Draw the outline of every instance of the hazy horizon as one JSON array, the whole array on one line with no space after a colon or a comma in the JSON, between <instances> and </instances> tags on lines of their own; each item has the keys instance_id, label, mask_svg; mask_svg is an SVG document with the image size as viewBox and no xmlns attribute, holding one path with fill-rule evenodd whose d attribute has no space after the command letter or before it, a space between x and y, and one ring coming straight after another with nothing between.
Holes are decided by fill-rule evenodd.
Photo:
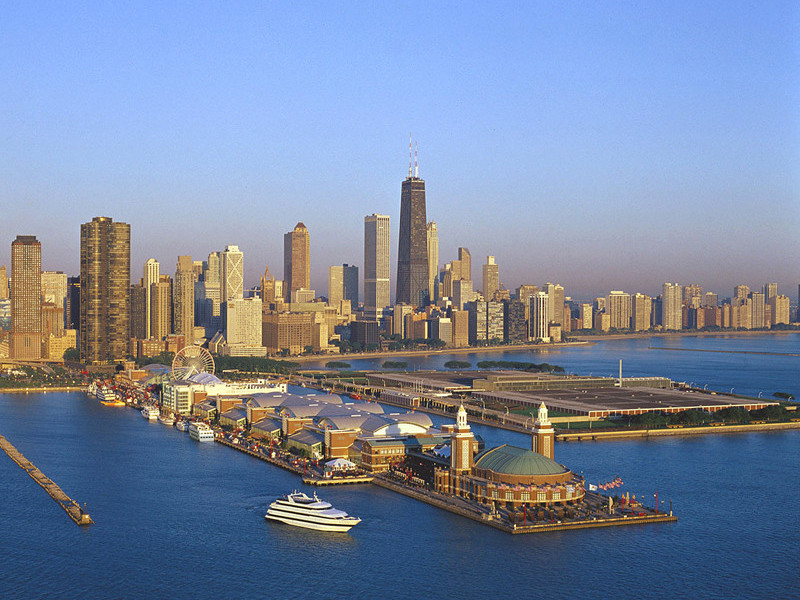
<instances>
[{"instance_id":1,"label":"hazy horizon","mask_svg":"<svg viewBox=\"0 0 800 600\"><path fill-rule=\"evenodd\" d=\"M500 281L512 291L521 283L561 283L572 298L587 299L616 290L657 294L664 282L697 283L724 298L740 282L756 289L773 280L795 302L800 273L800 75L798 48L800 5L791 2L711 4L534 4L365 6L324 4L277 9L257 3L238 6L157 5L15 6L6 9L0 30L7 51L0 60L0 126L4 134L0 150L0 264L10 265L10 246L17 234L33 234L42 242L42 269L78 274L80 224L101 215L132 224L131 273L135 281L151 255L172 275L178 254L200 260L232 243L244 251L246 285L254 285L267 265L275 277L283 277L283 234L304 221L311 235L312 288L326 296L328 266L347 263L363 267L363 217L371 213L389 214L392 222L392 296L394 300L401 180L407 175L409 130L419 143L420 176L426 180L428 219L438 222L441 265L455 258L459 245L472 251L474 288L481 287L481 265L491 253L500 265Z\"/></svg>"}]
</instances>

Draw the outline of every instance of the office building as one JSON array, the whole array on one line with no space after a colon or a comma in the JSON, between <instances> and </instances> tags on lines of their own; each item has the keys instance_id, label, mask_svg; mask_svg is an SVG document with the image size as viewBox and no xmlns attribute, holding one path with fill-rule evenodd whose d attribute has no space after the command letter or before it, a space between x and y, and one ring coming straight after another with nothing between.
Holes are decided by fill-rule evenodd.
<instances>
[{"instance_id":1,"label":"office building","mask_svg":"<svg viewBox=\"0 0 800 600\"><path fill-rule=\"evenodd\" d=\"M302 222L298 222L294 229L284 235L284 264L285 298L287 302L291 302L295 291L301 289L310 289L310 236L307 228Z\"/></svg>"},{"instance_id":2,"label":"office building","mask_svg":"<svg viewBox=\"0 0 800 600\"><path fill-rule=\"evenodd\" d=\"M528 329L525 317L525 306L523 302L517 299L507 301L503 302L504 310L504 341L511 343L521 343L527 341L528 337Z\"/></svg>"},{"instance_id":3,"label":"office building","mask_svg":"<svg viewBox=\"0 0 800 600\"><path fill-rule=\"evenodd\" d=\"M129 304L130 282L130 225L104 217L95 217L92 221L81 225L80 261L81 304L80 309L80 348L81 359L89 363L123 360L127 357L130 328L130 308Z\"/></svg>"},{"instance_id":4,"label":"office building","mask_svg":"<svg viewBox=\"0 0 800 600\"><path fill-rule=\"evenodd\" d=\"M488 301L494 298L495 293L499 291L499 266L496 264L494 256L487 256L486 264L483 265L483 292L484 298Z\"/></svg>"},{"instance_id":5,"label":"office building","mask_svg":"<svg viewBox=\"0 0 800 600\"><path fill-rule=\"evenodd\" d=\"M428 260L429 298L431 303L435 303L438 299L438 277L439 249L438 232L436 223L432 221L427 224L427 242Z\"/></svg>"},{"instance_id":6,"label":"office building","mask_svg":"<svg viewBox=\"0 0 800 600\"><path fill-rule=\"evenodd\" d=\"M377 320L382 318L384 310L391 306L390 283L390 229L389 216L376 214L364 217L364 303L365 317Z\"/></svg>"},{"instance_id":7,"label":"office building","mask_svg":"<svg viewBox=\"0 0 800 600\"><path fill-rule=\"evenodd\" d=\"M235 299L240 299L244 297L243 276L243 254L236 245L228 245L224 251L220 254L220 304Z\"/></svg>"},{"instance_id":8,"label":"office building","mask_svg":"<svg viewBox=\"0 0 800 600\"><path fill-rule=\"evenodd\" d=\"M66 329L72 329L78 331L80 327L80 277L67 277L67 309L65 318L66 324Z\"/></svg>"},{"instance_id":9,"label":"office building","mask_svg":"<svg viewBox=\"0 0 800 600\"><path fill-rule=\"evenodd\" d=\"M9 282L6 265L2 265L0 268L0 300L4 300L9 298L10 293L9 286Z\"/></svg>"},{"instance_id":10,"label":"office building","mask_svg":"<svg viewBox=\"0 0 800 600\"><path fill-rule=\"evenodd\" d=\"M313 316L310 312L301 313L281 312L272 311L262 315L262 342L268 353L273 354L282 352L290 354L301 354L307 346L313 346L312 340Z\"/></svg>"},{"instance_id":11,"label":"office building","mask_svg":"<svg viewBox=\"0 0 800 600\"><path fill-rule=\"evenodd\" d=\"M11 330L9 342L10 357L19 360L39 360L42 356L42 320L41 303L42 297L41 282L41 245L34 235L18 235L11 245L11 283L10 287L11 309Z\"/></svg>"},{"instance_id":12,"label":"office building","mask_svg":"<svg viewBox=\"0 0 800 600\"><path fill-rule=\"evenodd\" d=\"M173 287L173 330L175 334L184 336L185 344L191 346L194 342L194 334L195 318L194 314L195 302L195 283L196 275L191 256L178 256Z\"/></svg>"},{"instance_id":13,"label":"office building","mask_svg":"<svg viewBox=\"0 0 800 600\"><path fill-rule=\"evenodd\" d=\"M223 307L223 313L225 317L225 329L224 334L228 347L239 347L251 349L261 348L263 344L262 315L262 304L260 298L254 297L250 298L238 298L227 301Z\"/></svg>"},{"instance_id":14,"label":"office building","mask_svg":"<svg viewBox=\"0 0 800 600\"><path fill-rule=\"evenodd\" d=\"M147 325L146 321L147 307L150 295L148 289L144 287L143 280L140 280L140 283L131 285L130 292L131 311L130 320L130 337L137 339L147 339Z\"/></svg>"},{"instance_id":15,"label":"office building","mask_svg":"<svg viewBox=\"0 0 800 600\"><path fill-rule=\"evenodd\" d=\"M398 251L396 303L402 303L425 307L429 302L427 231L425 181L418 177L418 170L416 166L413 175L410 163L408 176L401 184L401 204Z\"/></svg>"},{"instance_id":16,"label":"office building","mask_svg":"<svg viewBox=\"0 0 800 600\"><path fill-rule=\"evenodd\" d=\"M765 309L767 305L766 301L765 294L761 292L751 292L750 297L752 301L752 321L751 325L753 329L761 329L769 326L769 322L766 318Z\"/></svg>"},{"instance_id":17,"label":"office building","mask_svg":"<svg viewBox=\"0 0 800 600\"><path fill-rule=\"evenodd\" d=\"M563 310L565 299L564 288L559 284L546 283L544 289L548 297L548 311L550 322L561 324L563 317Z\"/></svg>"},{"instance_id":18,"label":"office building","mask_svg":"<svg viewBox=\"0 0 800 600\"><path fill-rule=\"evenodd\" d=\"M549 341L549 325L550 321L549 308L551 303L547 293L542 290L533 296L530 301L530 338L534 340Z\"/></svg>"},{"instance_id":19,"label":"office building","mask_svg":"<svg viewBox=\"0 0 800 600\"><path fill-rule=\"evenodd\" d=\"M150 287L154 284L159 282L160 274L160 264L155 258L150 258L144 263L143 270L143 287L146 291L145 306L145 314L144 318L145 326L145 338L151 338L151 333L150 324L152 319L150 295Z\"/></svg>"}]
</instances>

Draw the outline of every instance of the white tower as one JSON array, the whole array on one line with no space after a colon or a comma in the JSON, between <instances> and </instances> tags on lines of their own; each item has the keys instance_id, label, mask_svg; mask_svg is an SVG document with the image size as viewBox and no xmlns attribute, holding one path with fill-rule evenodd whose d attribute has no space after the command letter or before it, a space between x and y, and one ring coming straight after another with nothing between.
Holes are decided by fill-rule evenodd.
<instances>
[{"instance_id":1,"label":"white tower","mask_svg":"<svg viewBox=\"0 0 800 600\"><path fill-rule=\"evenodd\" d=\"M553 459L554 455L554 430L548 416L548 410L543 402L539 409L537 418L534 424L532 436L532 450L548 458Z\"/></svg>"}]
</instances>

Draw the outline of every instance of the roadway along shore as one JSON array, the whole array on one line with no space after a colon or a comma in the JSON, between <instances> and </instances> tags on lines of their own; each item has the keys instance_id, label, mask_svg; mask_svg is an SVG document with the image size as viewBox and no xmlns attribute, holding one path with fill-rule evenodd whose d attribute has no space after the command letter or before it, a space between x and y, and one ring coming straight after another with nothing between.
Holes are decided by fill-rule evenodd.
<instances>
[{"instance_id":1,"label":"roadway along shore","mask_svg":"<svg viewBox=\"0 0 800 600\"><path fill-rule=\"evenodd\" d=\"M430 356L459 354L482 353L491 353L525 351L545 352L566 347L591 345L595 340L581 341L557 343L540 343L471 347L448 348L432 350L409 350L387 351L323 355L291 356L286 359L294 362L341 361L380 358L392 359L396 357ZM283 357L272 357L280 360Z\"/></svg>"},{"instance_id":2,"label":"roadway along shore","mask_svg":"<svg viewBox=\"0 0 800 600\"><path fill-rule=\"evenodd\" d=\"M690 427L659 429L618 430L606 431L599 430L569 433L557 432L555 436L556 440L565 442L574 441L597 441L630 438L642 438L664 436L684 436L714 434L739 433L759 431L776 431L794 429L800 429L800 422L779 422L775 423L761 423L696 427Z\"/></svg>"}]
</instances>

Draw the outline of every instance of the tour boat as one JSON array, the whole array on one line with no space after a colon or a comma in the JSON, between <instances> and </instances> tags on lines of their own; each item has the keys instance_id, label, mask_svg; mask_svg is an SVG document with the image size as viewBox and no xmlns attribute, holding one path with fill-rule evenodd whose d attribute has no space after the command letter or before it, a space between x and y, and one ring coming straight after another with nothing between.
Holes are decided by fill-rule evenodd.
<instances>
[{"instance_id":1,"label":"tour boat","mask_svg":"<svg viewBox=\"0 0 800 600\"><path fill-rule=\"evenodd\" d=\"M168 414L164 416L163 414L158 416L158 422L164 425L170 426L170 427L174 425L175 421L174 417Z\"/></svg>"},{"instance_id":2,"label":"tour boat","mask_svg":"<svg viewBox=\"0 0 800 600\"><path fill-rule=\"evenodd\" d=\"M201 422L195 422L190 424L188 429L190 437L195 440L201 442L214 442L214 430L208 425Z\"/></svg>"},{"instance_id":3,"label":"tour boat","mask_svg":"<svg viewBox=\"0 0 800 600\"><path fill-rule=\"evenodd\" d=\"M300 527L318 530L336 532L346 532L354 526L361 522L360 518L349 516L346 512L333 508L330 503L320 500L315 493L312 498L301 492L294 492L277 499L270 504L265 518Z\"/></svg>"},{"instance_id":4,"label":"tour boat","mask_svg":"<svg viewBox=\"0 0 800 600\"><path fill-rule=\"evenodd\" d=\"M154 420L158 419L159 415L159 408L152 406L146 406L142 409L141 413L143 417L149 420Z\"/></svg>"},{"instance_id":5,"label":"tour boat","mask_svg":"<svg viewBox=\"0 0 800 600\"><path fill-rule=\"evenodd\" d=\"M175 422L175 426L178 430L183 432L187 432L189 428L189 425L188 421L184 420L179 420Z\"/></svg>"}]
</instances>

